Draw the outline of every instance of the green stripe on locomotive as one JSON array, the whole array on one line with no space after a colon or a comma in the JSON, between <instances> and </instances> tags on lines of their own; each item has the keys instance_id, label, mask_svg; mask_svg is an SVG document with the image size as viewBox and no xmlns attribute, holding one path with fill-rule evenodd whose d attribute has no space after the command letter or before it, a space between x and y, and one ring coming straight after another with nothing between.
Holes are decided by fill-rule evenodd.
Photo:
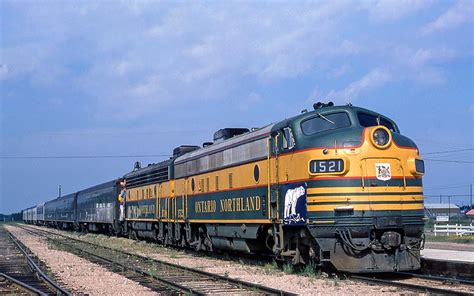
<instances>
[{"instance_id":1,"label":"green stripe on locomotive","mask_svg":"<svg viewBox=\"0 0 474 296\"><path fill-rule=\"evenodd\" d=\"M126 201L126 217L129 219L156 219L156 199L144 199L146 200L132 201Z\"/></svg>"},{"instance_id":2,"label":"green stripe on locomotive","mask_svg":"<svg viewBox=\"0 0 474 296\"><path fill-rule=\"evenodd\" d=\"M309 223L314 223L319 220L328 220L337 222L340 221L344 221L353 220L355 224L364 221L373 221L373 217L393 217L398 216L408 220L416 217L419 223L425 223L421 218L425 217L424 216L424 210L389 210L385 211L355 211L349 215L341 215L334 211L308 211L308 215Z\"/></svg>"},{"instance_id":3,"label":"green stripe on locomotive","mask_svg":"<svg viewBox=\"0 0 474 296\"><path fill-rule=\"evenodd\" d=\"M266 219L268 217L267 206L267 187L257 187L257 188L238 190L218 192L207 194L188 196L188 210L187 215L190 220L240 220L244 222L247 220Z\"/></svg>"}]
</instances>

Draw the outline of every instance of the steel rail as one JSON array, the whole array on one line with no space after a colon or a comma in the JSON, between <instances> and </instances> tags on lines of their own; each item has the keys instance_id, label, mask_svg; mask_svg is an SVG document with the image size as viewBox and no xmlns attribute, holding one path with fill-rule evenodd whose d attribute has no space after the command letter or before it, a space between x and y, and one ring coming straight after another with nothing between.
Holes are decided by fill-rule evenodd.
<instances>
[{"instance_id":1,"label":"steel rail","mask_svg":"<svg viewBox=\"0 0 474 296\"><path fill-rule=\"evenodd\" d=\"M170 267L182 271L200 274L201 275L218 281L222 281L229 282L242 287L255 291L260 291L268 295L286 295L291 296L296 294L289 293L284 291L240 280L219 275L200 270L171 263L155 259L150 258L136 254L131 253L113 248L108 247L96 244L67 236L57 233L55 233L41 229L36 229L34 230L39 231L71 240L112 251L120 253L125 255L142 259L151 262L156 263ZM190 288L184 286L184 291L190 292ZM199 295L203 294L199 292L194 290L191 292ZM31 228L26 229L20 225L20 227L26 230L31 230ZM144 275L153 276L145 272L144 271ZM64 244L66 243L60 242Z\"/></svg>"},{"instance_id":2,"label":"steel rail","mask_svg":"<svg viewBox=\"0 0 474 296\"><path fill-rule=\"evenodd\" d=\"M137 274L144 276L147 276L160 282L167 286L169 288L177 292L189 292L195 295L202 295L186 287L180 285L157 277L153 275L142 270L136 269L125 265L119 262L111 260L102 256L87 251L72 245L56 239L56 240L46 236L38 233L40 231L70 239L75 241L75 239L65 236L47 231L43 230L35 229L35 231L28 229L24 227L20 226L20 228L24 229L32 234L45 237L63 245L85 254L89 256L97 259L111 265L114 265L126 270L132 271ZM79 240L77 241L84 242ZM157 289L151 289L156 290Z\"/></svg>"},{"instance_id":3,"label":"steel rail","mask_svg":"<svg viewBox=\"0 0 474 296\"><path fill-rule=\"evenodd\" d=\"M197 295L203 295L187 287L178 284L159 277L153 275L145 271L127 266L121 263L90 252L84 250L74 246L70 244L65 243L58 240L54 240L54 241L76 250L80 252L108 263L114 265L118 266L124 269L130 270L136 273L141 275L150 277L161 282L166 285L171 287L178 292L188 292Z\"/></svg>"},{"instance_id":4,"label":"steel rail","mask_svg":"<svg viewBox=\"0 0 474 296\"><path fill-rule=\"evenodd\" d=\"M179 268L198 273L215 278L219 280L223 280L237 284L242 284L242 282L249 284L251 288L255 288L262 291L268 290L268 294L283 295L295 295L290 293L256 284L246 282L210 273L192 268L189 268L166 262L159 260L149 258L136 254L131 253L113 248L99 245L61 234L52 232L42 229L35 229L35 230L65 238L71 240L79 242L121 253L125 255L132 256L166 265L175 268ZM452 295L474 295L470 293L447 289L443 289L434 287L430 287L413 284L362 276L350 275L346 277L367 282L372 282L380 284L388 284L412 290L427 292L440 293L444 294L448 293ZM440 277L424 275L420 275L415 273L403 272L397 272L393 274L403 275L421 278L429 280L457 282L463 284L470 285L474 285L474 282L470 281L446 277ZM24 228L25 230L29 231L29 226L28 229Z\"/></svg>"},{"instance_id":5,"label":"steel rail","mask_svg":"<svg viewBox=\"0 0 474 296\"><path fill-rule=\"evenodd\" d=\"M9 281L13 283L15 285L20 287L20 288L32 293L42 296L47 296L48 294L41 291L27 284L8 275L3 273L0 273L0 278L4 278Z\"/></svg>"},{"instance_id":6,"label":"steel rail","mask_svg":"<svg viewBox=\"0 0 474 296\"><path fill-rule=\"evenodd\" d=\"M349 276L349 280L350 279L367 282L393 286L397 286L398 287L416 291L434 293L434 294L449 295L466 296L470 296L474 295L473 293L459 291L447 289L443 289L434 287L424 286L415 284L400 282L389 280L381 279L368 276L353 275Z\"/></svg>"},{"instance_id":7,"label":"steel rail","mask_svg":"<svg viewBox=\"0 0 474 296\"><path fill-rule=\"evenodd\" d=\"M430 275L420 274L409 272L397 272L394 274L397 274L411 276L419 278L444 282L454 282L467 285L474 285L474 281L460 279L449 277L438 276Z\"/></svg>"},{"instance_id":8,"label":"steel rail","mask_svg":"<svg viewBox=\"0 0 474 296\"><path fill-rule=\"evenodd\" d=\"M61 294L71 296L69 295L73 295L68 291L62 287L49 277L34 261L31 257L26 250L26 246L23 245L12 233L7 230L8 234L10 238L14 243L27 260L28 264L37 275L54 289Z\"/></svg>"}]
</instances>

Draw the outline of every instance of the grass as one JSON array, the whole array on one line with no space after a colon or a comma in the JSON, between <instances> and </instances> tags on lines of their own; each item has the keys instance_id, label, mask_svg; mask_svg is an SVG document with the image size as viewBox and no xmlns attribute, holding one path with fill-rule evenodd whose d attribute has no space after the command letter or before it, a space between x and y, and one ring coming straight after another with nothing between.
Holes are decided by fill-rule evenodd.
<instances>
[{"instance_id":1,"label":"grass","mask_svg":"<svg viewBox=\"0 0 474 296\"><path fill-rule=\"evenodd\" d=\"M448 242L457 243L470 244L474 244L474 236L460 236L452 235L448 236L444 235L440 235L436 236L432 235L427 235L426 237L426 241L429 242Z\"/></svg>"},{"instance_id":2,"label":"grass","mask_svg":"<svg viewBox=\"0 0 474 296\"><path fill-rule=\"evenodd\" d=\"M293 264L289 263L285 263L283 266L283 272L287 274L293 274L294 272L294 268Z\"/></svg>"},{"instance_id":3,"label":"grass","mask_svg":"<svg viewBox=\"0 0 474 296\"><path fill-rule=\"evenodd\" d=\"M279 267L276 261L274 260L273 259L272 263L266 263L263 267L263 273L267 275L271 275L277 273L279 271Z\"/></svg>"},{"instance_id":4,"label":"grass","mask_svg":"<svg viewBox=\"0 0 474 296\"><path fill-rule=\"evenodd\" d=\"M321 274L320 270L318 270L316 265L312 262L308 263L310 264L305 265L301 272L301 275L311 278L320 278Z\"/></svg>"},{"instance_id":5,"label":"grass","mask_svg":"<svg viewBox=\"0 0 474 296\"><path fill-rule=\"evenodd\" d=\"M81 239L104 246L110 247L124 251L132 252L136 252L145 254L150 253L162 253L164 252L169 255L173 258L180 258L182 254L180 252L170 249L163 248L161 245L144 241L137 241L124 238L111 237L99 234L95 234L89 233L89 234L82 236Z\"/></svg>"}]
</instances>

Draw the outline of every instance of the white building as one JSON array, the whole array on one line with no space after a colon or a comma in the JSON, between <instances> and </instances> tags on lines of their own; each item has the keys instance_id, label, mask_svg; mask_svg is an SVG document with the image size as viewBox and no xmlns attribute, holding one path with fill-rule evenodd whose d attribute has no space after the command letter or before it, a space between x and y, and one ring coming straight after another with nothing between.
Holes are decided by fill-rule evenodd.
<instances>
[{"instance_id":1,"label":"white building","mask_svg":"<svg viewBox=\"0 0 474 296\"><path fill-rule=\"evenodd\" d=\"M429 217L430 218L435 218L438 216L442 216L455 217L460 215L460 207L452 203L436 203L426 204L426 202L424 206L425 208L425 216Z\"/></svg>"}]
</instances>

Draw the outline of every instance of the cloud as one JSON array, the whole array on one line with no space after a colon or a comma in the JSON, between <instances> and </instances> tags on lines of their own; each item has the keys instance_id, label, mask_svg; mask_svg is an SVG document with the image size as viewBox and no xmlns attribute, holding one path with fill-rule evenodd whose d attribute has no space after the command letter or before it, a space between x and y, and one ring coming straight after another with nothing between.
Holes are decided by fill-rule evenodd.
<instances>
[{"instance_id":1,"label":"cloud","mask_svg":"<svg viewBox=\"0 0 474 296\"><path fill-rule=\"evenodd\" d=\"M238 100L237 104L234 106L238 109L243 111L251 109L255 107L255 105L256 105L262 102L263 100L262 96L260 94L253 92L251 92L248 96L240 100Z\"/></svg>"},{"instance_id":2,"label":"cloud","mask_svg":"<svg viewBox=\"0 0 474 296\"><path fill-rule=\"evenodd\" d=\"M419 48L412 56L411 60L414 65L424 65L435 62L438 63L450 60L457 56L455 50L444 48Z\"/></svg>"},{"instance_id":3,"label":"cloud","mask_svg":"<svg viewBox=\"0 0 474 296\"><path fill-rule=\"evenodd\" d=\"M153 116L171 107L188 106L202 102L223 102L246 98L251 92L263 94L262 101L270 100L264 89L271 89L290 81L312 81L319 94L331 94L340 98L350 96L352 100L360 94L395 80L404 80L416 83L439 83L445 80L444 65L459 56L451 44L438 45L440 41L428 36L427 46L420 46L420 41L405 32L419 30L420 23L408 23L404 28L389 34L379 32L380 22L397 22L405 17L427 13L423 9L434 4L430 1L388 1L358 2L346 1L286 3L262 2L191 3L159 3L152 0L129 3L63 3L52 5L12 3L7 5L6 15L11 15L6 40L18 40L2 44L2 58L0 76L3 80L27 81L47 90L57 90L62 86L70 93L82 98L88 107L88 114L96 118L102 118L104 110L111 110L112 118ZM366 69L374 69L362 77L354 77ZM453 7L444 12L449 15Z\"/></svg>"},{"instance_id":4,"label":"cloud","mask_svg":"<svg viewBox=\"0 0 474 296\"><path fill-rule=\"evenodd\" d=\"M316 102L321 101L326 101L326 97L324 97L325 95L317 85L311 92L309 96L307 97L305 101L305 105L311 105Z\"/></svg>"},{"instance_id":5,"label":"cloud","mask_svg":"<svg viewBox=\"0 0 474 296\"><path fill-rule=\"evenodd\" d=\"M337 78L349 73L353 70L352 66L348 64L345 64L338 66L331 69L330 72L331 76Z\"/></svg>"},{"instance_id":6,"label":"cloud","mask_svg":"<svg viewBox=\"0 0 474 296\"><path fill-rule=\"evenodd\" d=\"M474 2L469 0L467 1L459 1L455 4L452 7L442 14L435 20L429 23L422 29L422 33L429 34L438 31L445 31L456 27L462 24L467 23L473 23L474 7Z\"/></svg>"},{"instance_id":7,"label":"cloud","mask_svg":"<svg viewBox=\"0 0 474 296\"><path fill-rule=\"evenodd\" d=\"M174 6L166 11L162 17L136 32L137 44L127 44L124 53L117 54L113 51L83 74L78 80L77 86L91 97L96 97L104 109L108 103L113 107L132 103L134 107L126 110L128 116L140 116L172 102L176 104L195 101L196 99L209 101L238 99L247 95L236 87L240 81L250 78L265 84L272 84L304 75L314 69L319 58L335 55L331 41L335 24L334 17L341 14L345 1L338 3L323 3L317 6L307 3L300 6L280 5L268 10L268 4L256 5L244 5L231 2L224 6L209 6L194 4L191 9L188 5ZM354 42L346 39L337 42L342 44L342 54L350 55L360 50ZM157 9L157 5L149 5L149 13ZM121 34L126 36L130 34L128 26ZM95 61L103 56L94 56Z\"/></svg>"},{"instance_id":8,"label":"cloud","mask_svg":"<svg viewBox=\"0 0 474 296\"><path fill-rule=\"evenodd\" d=\"M341 90L333 90L328 93L326 97L330 100L342 103L352 102L358 99L361 94L368 91L382 86L391 80L390 74L385 70L377 68L372 70L361 78L351 83L345 88Z\"/></svg>"},{"instance_id":9,"label":"cloud","mask_svg":"<svg viewBox=\"0 0 474 296\"><path fill-rule=\"evenodd\" d=\"M52 47L45 44L26 43L20 46L2 47L0 56L2 61L2 78L6 80L23 76L28 76L29 78L38 79L43 79L40 74L44 74L43 71L46 66L47 61L52 57L54 51Z\"/></svg>"},{"instance_id":10,"label":"cloud","mask_svg":"<svg viewBox=\"0 0 474 296\"><path fill-rule=\"evenodd\" d=\"M130 90L129 93L132 97L141 98L145 98L154 96L160 93L160 92L162 88L160 84L160 78L157 76L151 76L153 77L149 77L142 83L140 83Z\"/></svg>"},{"instance_id":11,"label":"cloud","mask_svg":"<svg viewBox=\"0 0 474 296\"><path fill-rule=\"evenodd\" d=\"M6 79L9 73L9 71L8 66L4 64L0 64L0 80Z\"/></svg>"},{"instance_id":12,"label":"cloud","mask_svg":"<svg viewBox=\"0 0 474 296\"><path fill-rule=\"evenodd\" d=\"M378 0L376 1L363 1L362 5L367 7L370 17L374 20L378 22L392 22L404 17L414 14L430 5L432 1L424 0Z\"/></svg>"}]
</instances>

